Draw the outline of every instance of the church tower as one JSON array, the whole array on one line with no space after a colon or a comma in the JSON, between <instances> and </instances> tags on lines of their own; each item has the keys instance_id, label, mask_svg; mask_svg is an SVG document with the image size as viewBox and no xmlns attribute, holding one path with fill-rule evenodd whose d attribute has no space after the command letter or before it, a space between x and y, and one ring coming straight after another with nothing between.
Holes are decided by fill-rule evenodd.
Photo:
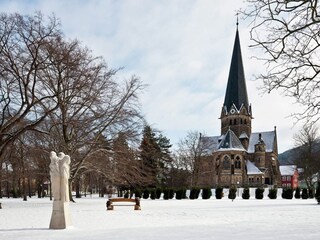
<instances>
[{"instance_id":1,"label":"church tower","mask_svg":"<svg viewBox=\"0 0 320 240\"><path fill-rule=\"evenodd\" d=\"M244 147L247 149L249 143L249 139L251 134L251 122L252 118L251 105L249 105L245 79L243 66L242 59L238 27L237 27L231 62L226 92L224 102L222 109L220 118L221 120L221 135L225 135L230 128L241 141Z\"/></svg>"}]
</instances>

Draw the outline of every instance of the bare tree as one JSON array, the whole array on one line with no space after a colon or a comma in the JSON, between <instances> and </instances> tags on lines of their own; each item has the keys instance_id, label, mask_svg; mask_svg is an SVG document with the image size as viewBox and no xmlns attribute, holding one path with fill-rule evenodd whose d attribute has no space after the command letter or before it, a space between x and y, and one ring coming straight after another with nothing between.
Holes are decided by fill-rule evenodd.
<instances>
[{"instance_id":1,"label":"bare tree","mask_svg":"<svg viewBox=\"0 0 320 240\"><path fill-rule=\"evenodd\" d=\"M178 144L178 148L175 153L174 162L174 167L183 169L188 170L191 174L192 178L191 185L196 186L198 185L198 179L200 172L200 164L201 158L204 154L205 146L202 141L203 135L196 131L191 131L187 133L186 137L180 140Z\"/></svg>"},{"instance_id":2,"label":"bare tree","mask_svg":"<svg viewBox=\"0 0 320 240\"><path fill-rule=\"evenodd\" d=\"M320 117L319 113L320 109L320 80L320 64L319 60L320 48L320 7L317 0L247 0L248 5L247 9L242 13L251 20L252 27L250 32L251 40L255 43L251 46L261 50L265 53L257 58L265 62L267 67L267 72L256 77L263 80L264 86L263 88L267 93L277 89L282 90L284 95L295 99L297 103L302 105L304 108L303 112L294 113L296 120L318 121Z\"/></svg>"},{"instance_id":3,"label":"bare tree","mask_svg":"<svg viewBox=\"0 0 320 240\"><path fill-rule=\"evenodd\" d=\"M51 79L50 88L56 93L58 100L58 107L56 111L52 112L49 116L48 130L51 134L47 136L49 142L54 142L54 149L57 151L62 151L71 156L71 182L93 165L95 160L95 153L103 149L99 140L103 134L110 142L118 132L122 131L128 134L134 135L139 128L142 119L140 115L140 111L138 99L138 94L143 90L143 85L139 79L134 76L127 80L121 81L115 77L116 70L109 69L102 58L92 56L90 51L84 47L77 41L65 41L62 39L56 39L57 43L55 49L50 49L53 65L45 71L45 77L56 76L60 77Z\"/></svg>"},{"instance_id":4,"label":"bare tree","mask_svg":"<svg viewBox=\"0 0 320 240\"><path fill-rule=\"evenodd\" d=\"M297 145L296 152L296 157L295 161L298 167L303 168L303 173L302 175L309 189L314 187L314 175L320 172L320 166L319 151L318 147L319 143L319 128L314 125L307 124L294 136L296 147Z\"/></svg>"},{"instance_id":5,"label":"bare tree","mask_svg":"<svg viewBox=\"0 0 320 240\"><path fill-rule=\"evenodd\" d=\"M22 16L18 14L0 14L0 158L2 158L8 148L20 135L29 130L35 129L48 115L57 109L58 105L57 96L57 92L53 92L48 89L48 78L44 78L44 71L52 65L52 63L49 58L48 46L52 46L54 39L61 37L58 21L54 16L46 19L39 13L34 16Z\"/></svg>"}]
</instances>

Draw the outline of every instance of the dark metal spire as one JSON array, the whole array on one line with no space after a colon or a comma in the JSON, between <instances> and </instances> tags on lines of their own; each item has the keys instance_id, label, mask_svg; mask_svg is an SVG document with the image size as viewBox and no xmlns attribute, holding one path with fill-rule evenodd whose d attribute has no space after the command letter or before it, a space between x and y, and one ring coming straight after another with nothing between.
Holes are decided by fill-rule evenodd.
<instances>
[{"instance_id":1,"label":"dark metal spire","mask_svg":"<svg viewBox=\"0 0 320 240\"><path fill-rule=\"evenodd\" d=\"M231 63L229 74L228 82L224 102L224 106L228 112L234 103L236 107L239 111L242 105L243 104L249 111L249 104L247 92L245 79L241 51L238 28L238 18L237 21L237 27L234 45Z\"/></svg>"}]
</instances>

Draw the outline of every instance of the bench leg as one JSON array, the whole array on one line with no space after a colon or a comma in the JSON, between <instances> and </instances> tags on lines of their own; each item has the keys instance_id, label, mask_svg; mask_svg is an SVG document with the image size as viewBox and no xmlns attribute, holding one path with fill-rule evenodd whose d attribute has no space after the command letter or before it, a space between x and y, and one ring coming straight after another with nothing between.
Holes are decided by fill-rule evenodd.
<instances>
[{"instance_id":1,"label":"bench leg","mask_svg":"<svg viewBox=\"0 0 320 240\"><path fill-rule=\"evenodd\" d=\"M107 210L113 210L114 208L112 204L112 201L108 200L106 204L107 208Z\"/></svg>"},{"instance_id":2,"label":"bench leg","mask_svg":"<svg viewBox=\"0 0 320 240\"><path fill-rule=\"evenodd\" d=\"M141 209L140 205L135 205L134 208L134 210L141 210Z\"/></svg>"}]
</instances>

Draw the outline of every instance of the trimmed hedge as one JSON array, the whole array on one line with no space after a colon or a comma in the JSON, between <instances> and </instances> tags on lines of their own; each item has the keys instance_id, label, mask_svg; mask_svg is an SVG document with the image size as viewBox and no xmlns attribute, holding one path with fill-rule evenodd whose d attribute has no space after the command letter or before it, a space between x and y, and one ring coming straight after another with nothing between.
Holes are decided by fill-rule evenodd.
<instances>
[{"instance_id":1,"label":"trimmed hedge","mask_svg":"<svg viewBox=\"0 0 320 240\"><path fill-rule=\"evenodd\" d=\"M176 190L176 199L179 200L187 198L186 197L186 189L185 188L181 188L181 189Z\"/></svg>"},{"instance_id":2,"label":"trimmed hedge","mask_svg":"<svg viewBox=\"0 0 320 240\"><path fill-rule=\"evenodd\" d=\"M309 195L309 198L314 198L314 189L313 188L309 188L308 191Z\"/></svg>"},{"instance_id":3,"label":"trimmed hedge","mask_svg":"<svg viewBox=\"0 0 320 240\"><path fill-rule=\"evenodd\" d=\"M141 198L142 194L141 190L139 189L135 189L134 192L136 198Z\"/></svg>"},{"instance_id":4,"label":"trimmed hedge","mask_svg":"<svg viewBox=\"0 0 320 240\"><path fill-rule=\"evenodd\" d=\"M222 199L223 195L223 188L219 186L216 188L215 195L216 199Z\"/></svg>"},{"instance_id":5,"label":"trimmed hedge","mask_svg":"<svg viewBox=\"0 0 320 240\"><path fill-rule=\"evenodd\" d=\"M300 199L301 197L300 191L301 193L301 191L299 187L297 187L295 191L294 197L296 198L294 199Z\"/></svg>"},{"instance_id":6,"label":"trimmed hedge","mask_svg":"<svg viewBox=\"0 0 320 240\"><path fill-rule=\"evenodd\" d=\"M291 188L283 188L282 197L284 199L292 199L293 197L293 189Z\"/></svg>"},{"instance_id":7,"label":"trimmed hedge","mask_svg":"<svg viewBox=\"0 0 320 240\"><path fill-rule=\"evenodd\" d=\"M198 199L200 192L200 188L194 187L190 190L190 194L189 198L193 200L194 199Z\"/></svg>"},{"instance_id":8,"label":"trimmed hedge","mask_svg":"<svg viewBox=\"0 0 320 240\"><path fill-rule=\"evenodd\" d=\"M237 188L235 186L231 186L229 190L228 198L234 200L236 197Z\"/></svg>"},{"instance_id":9,"label":"trimmed hedge","mask_svg":"<svg viewBox=\"0 0 320 240\"><path fill-rule=\"evenodd\" d=\"M255 191L255 198L258 199L263 199L264 195L264 188L257 188Z\"/></svg>"},{"instance_id":10,"label":"trimmed hedge","mask_svg":"<svg viewBox=\"0 0 320 240\"><path fill-rule=\"evenodd\" d=\"M142 198L143 196L143 199L148 199L150 194L149 189L144 189L143 194Z\"/></svg>"},{"instance_id":11,"label":"trimmed hedge","mask_svg":"<svg viewBox=\"0 0 320 240\"><path fill-rule=\"evenodd\" d=\"M309 198L308 189L307 188L303 188L302 191L301 198L304 199L308 199Z\"/></svg>"},{"instance_id":12,"label":"trimmed hedge","mask_svg":"<svg viewBox=\"0 0 320 240\"><path fill-rule=\"evenodd\" d=\"M250 197L250 189L247 187L246 186L243 190L242 197L244 199L249 199Z\"/></svg>"},{"instance_id":13,"label":"trimmed hedge","mask_svg":"<svg viewBox=\"0 0 320 240\"><path fill-rule=\"evenodd\" d=\"M279 190L275 187L269 189L268 197L271 199L277 199L277 190Z\"/></svg>"},{"instance_id":14,"label":"trimmed hedge","mask_svg":"<svg viewBox=\"0 0 320 240\"><path fill-rule=\"evenodd\" d=\"M319 205L320 203L320 181L318 181L317 184L315 196L315 197L317 201Z\"/></svg>"},{"instance_id":15,"label":"trimmed hedge","mask_svg":"<svg viewBox=\"0 0 320 240\"><path fill-rule=\"evenodd\" d=\"M211 188L207 187L209 188L203 188L202 191L202 199L210 199L212 195L212 193Z\"/></svg>"},{"instance_id":16,"label":"trimmed hedge","mask_svg":"<svg viewBox=\"0 0 320 240\"><path fill-rule=\"evenodd\" d=\"M156 198L156 189L152 188L154 189L150 189L150 198L153 200L157 199Z\"/></svg>"},{"instance_id":17,"label":"trimmed hedge","mask_svg":"<svg viewBox=\"0 0 320 240\"><path fill-rule=\"evenodd\" d=\"M160 199L162 193L162 189L160 188L156 188L156 199Z\"/></svg>"}]
</instances>

